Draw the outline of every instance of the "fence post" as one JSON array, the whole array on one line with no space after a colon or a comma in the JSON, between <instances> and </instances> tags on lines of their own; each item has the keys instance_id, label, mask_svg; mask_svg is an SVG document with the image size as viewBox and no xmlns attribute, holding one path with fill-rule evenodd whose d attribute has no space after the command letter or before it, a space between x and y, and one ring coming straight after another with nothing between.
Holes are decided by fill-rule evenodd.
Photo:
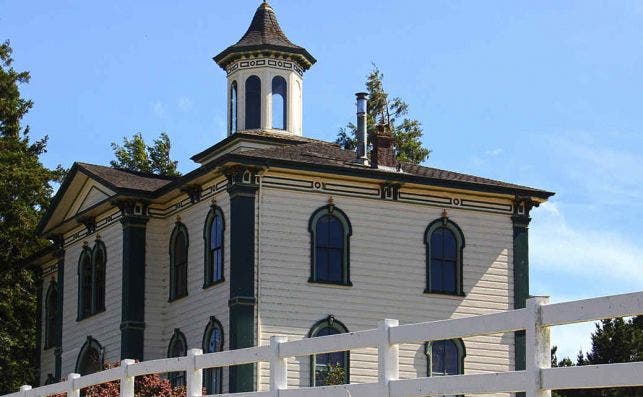
<instances>
[{"instance_id":1,"label":"fence post","mask_svg":"<svg viewBox=\"0 0 643 397\"><path fill-rule=\"evenodd\" d=\"M549 303L549 297L532 297L526 301L526 308L529 314L529 318L525 333L526 345L526 372L527 378L526 397L551 397L551 391L541 389L541 369L551 367L550 336L549 327L543 327L541 317L541 306Z\"/></svg>"},{"instance_id":2,"label":"fence post","mask_svg":"<svg viewBox=\"0 0 643 397\"><path fill-rule=\"evenodd\" d=\"M378 382L380 385L382 396L390 396L389 382L399 378L399 345L394 345L390 344L390 328L399 326L399 321L394 319L387 319L378 321L377 328L379 332L378 355Z\"/></svg>"},{"instance_id":3,"label":"fence post","mask_svg":"<svg viewBox=\"0 0 643 397\"><path fill-rule=\"evenodd\" d=\"M187 397L195 397L202 396L203 391L203 369L196 369L196 356L199 356L203 354L202 349L190 349L188 352L189 362L186 371L186 393Z\"/></svg>"},{"instance_id":4,"label":"fence post","mask_svg":"<svg viewBox=\"0 0 643 397\"><path fill-rule=\"evenodd\" d=\"M67 377L67 397L80 397L80 389L76 389L74 386L74 380L80 378L81 376L80 374L74 373L70 373Z\"/></svg>"},{"instance_id":5,"label":"fence post","mask_svg":"<svg viewBox=\"0 0 643 397\"><path fill-rule=\"evenodd\" d=\"M21 397L26 397L30 395L30 391L32 390L32 386L28 385L23 385L21 386L20 387Z\"/></svg>"},{"instance_id":6,"label":"fence post","mask_svg":"<svg viewBox=\"0 0 643 397\"><path fill-rule=\"evenodd\" d=\"M270 390L274 392L273 396L278 397L279 393L279 390L287 389L287 358L281 358L279 352L281 343L287 342L287 337L283 336L271 336L270 341L271 354L270 367Z\"/></svg>"},{"instance_id":7,"label":"fence post","mask_svg":"<svg viewBox=\"0 0 643 397\"><path fill-rule=\"evenodd\" d=\"M120 381L120 397L135 397L135 377L128 376L128 366L134 364L136 360L129 359L121 360L121 372L122 370Z\"/></svg>"}]
</instances>

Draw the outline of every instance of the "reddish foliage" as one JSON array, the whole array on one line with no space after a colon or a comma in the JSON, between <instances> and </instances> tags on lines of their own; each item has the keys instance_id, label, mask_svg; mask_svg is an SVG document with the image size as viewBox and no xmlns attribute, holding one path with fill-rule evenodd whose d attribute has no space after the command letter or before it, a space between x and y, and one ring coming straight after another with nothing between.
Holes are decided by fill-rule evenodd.
<instances>
[{"instance_id":1,"label":"reddish foliage","mask_svg":"<svg viewBox=\"0 0 643 397\"><path fill-rule=\"evenodd\" d=\"M186 397L186 391L184 386L173 388L168 379L163 379L157 374L135 377L135 397L147 397L151 396L160 397ZM120 394L120 384L119 380L89 387L82 390L82 394L88 397L118 397ZM108 369L120 366L120 363L106 363L103 369ZM65 394L51 396L54 397L66 397Z\"/></svg>"}]
</instances>

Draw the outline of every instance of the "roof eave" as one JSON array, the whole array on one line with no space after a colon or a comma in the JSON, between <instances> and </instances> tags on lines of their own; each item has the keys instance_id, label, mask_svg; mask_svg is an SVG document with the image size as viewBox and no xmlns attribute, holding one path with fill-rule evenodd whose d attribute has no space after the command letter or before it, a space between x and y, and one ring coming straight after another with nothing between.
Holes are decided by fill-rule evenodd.
<instances>
[{"instance_id":1,"label":"roof eave","mask_svg":"<svg viewBox=\"0 0 643 397\"><path fill-rule=\"evenodd\" d=\"M262 53L274 53L291 57L301 66L303 70L308 70L312 65L316 63L316 59L305 49L301 47L290 47L267 44L260 45L246 46L241 47L231 46L227 48L213 58L213 59L224 71L230 63L244 56L261 54Z\"/></svg>"}]
</instances>

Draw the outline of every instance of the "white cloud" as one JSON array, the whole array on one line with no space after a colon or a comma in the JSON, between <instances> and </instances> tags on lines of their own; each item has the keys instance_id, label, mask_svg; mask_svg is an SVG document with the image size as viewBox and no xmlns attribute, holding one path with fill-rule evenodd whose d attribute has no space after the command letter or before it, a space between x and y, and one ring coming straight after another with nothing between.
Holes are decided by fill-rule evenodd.
<instances>
[{"instance_id":1,"label":"white cloud","mask_svg":"<svg viewBox=\"0 0 643 397\"><path fill-rule=\"evenodd\" d=\"M503 153L503 149L501 148L496 148L494 149L488 150L484 153L487 155L493 157L495 157Z\"/></svg>"},{"instance_id":2,"label":"white cloud","mask_svg":"<svg viewBox=\"0 0 643 397\"><path fill-rule=\"evenodd\" d=\"M609 230L597 230L586 228L576 228L568 223L556 203L548 202L541 205L538 209L531 228L530 241L532 263L539 269L544 269L555 272L556 275L573 276L569 283L579 284L570 288L583 288L582 282L592 280L596 283L620 283L622 288L640 288L643 282L643 248L630 241L624 236Z\"/></svg>"},{"instance_id":3,"label":"white cloud","mask_svg":"<svg viewBox=\"0 0 643 397\"><path fill-rule=\"evenodd\" d=\"M177 102L177 105L179 109L183 112L188 112L192 110L193 108L193 102L190 98L184 97L180 97Z\"/></svg>"},{"instance_id":4,"label":"white cloud","mask_svg":"<svg viewBox=\"0 0 643 397\"><path fill-rule=\"evenodd\" d=\"M167 112L167 107L162 101L158 100L153 103L152 108L153 111L156 116L160 118L164 118L166 116Z\"/></svg>"}]
</instances>

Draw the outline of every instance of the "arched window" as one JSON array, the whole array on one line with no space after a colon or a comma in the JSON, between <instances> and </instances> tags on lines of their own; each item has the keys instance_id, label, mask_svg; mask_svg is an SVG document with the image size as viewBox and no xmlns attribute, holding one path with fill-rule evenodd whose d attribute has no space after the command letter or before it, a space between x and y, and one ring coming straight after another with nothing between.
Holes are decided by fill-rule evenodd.
<instances>
[{"instance_id":1,"label":"arched window","mask_svg":"<svg viewBox=\"0 0 643 397\"><path fill-rule=\"evenodd\" d=\"M261 128L261 81L259 77L253 75L248 77L245 83L245 129L257 129Z\"/></svg>"},{"instance_id":2,"label":"arched window","mask_svg":"<svg viewBox=\"0 0 643 397\"><path fill-rule=\"evenodd\" d=\"M223 329L220 322L213 316L212 316L205 329L202 348L204 353L211 353L223 351L223 342L224 340ZM222 373L222 367L218 368L211 368L204 370L203 379L203 384L207 391L207 394L222 394L222 382L223 378Z\"/></svg>"},{"instance_id":3,"label":"arched window","mask_svg":"<svg viewBox=\"0 0 643 397\"><path fill-rule=\"evenodd\" d=\"M311 373L310 378L311 386L321 386L329 384L346 384L350 383L350 351L345 351L341 352L335 352L311 355ZM337 320L331 314L327 318L316 323L309 332L308 337L319 337L345 333L349 331L344 324Z\"/></svg>"},{"instance_id":4,"label":"arched window","mask_svg":"<svg viewBox=\"0 0 643 397\"><path fill-rule=\"evenodd\" d=\"M178 299L187 295L188 251L189 242L187 228L182 223L177 222L170 238L170 300Z\"/></svg>"},{"instance_id":5,"label":"arched window","mask_svg":"<svg viewBox=\"0 0 643 397\"><path fill-rule=\"evenodd\" d=\"M443 376L464 374L464 361L466 354L465 346L461 339L454 339L450 340L444 340L429 342L426 343L425 350L427 357L427 376ZM442 396L445 397L456 397L454 396Z\"/></svg>"},{"instance_id":6,"label":"arched window","mask_svg":"<svg viewBox=\"0 0 643 397\"><path fill-rule=\"evenodd\" d=\"M184 334L178 329L178 328L174 330L174 333L169 343L167 357L169 358L187 356L187 342ZM168 378L173 387L181 386L185 386L186 382L186 374L183 370L183 372L173 372L168 374Z\"/></svg>"},{"instance_id":7,"label":"arched window","mask_svg":"<svg viewBox=\"0 0 643 397\"><path fill-rule=\"evenodd\" d=\"M225 226L223 214L219 207L213 206L207 215L204 230L204 245L205 249L204 256L205 261L204 276L204 288L224 280L224 232Z\"/></svg>"},{"instance_id":8,"label":"arched window","mask_svg":"<svg viewBox=\"0 0 643 397\"><path fill-rule=\"evenodd\" d=\"M79 261L78 274L79 278L78 295L78 321L105 310L105 291L106 269L106 250L105 245L101 240L97 239L92 250L86 242L82 249Z\"/></svg>"},{"instance_id":9,"label":"arched window","mask_svg":"<svg viewBox=\"0 0 643 397\"><path fill-rule=\"evenodd\" d=\"M437 293L457 295L464 295L462 283L463 274L463 251L465 244L464 236L460 228L446 217L433 221L426 229L424 241L426 245L426 258L427 276L425 293Z\"/></svg>"},{"instance_id":10,"label":"arched window","mask_svg":"<svg viewBox=\"0 0 643 397\"><path fill-rule=\"evenodd\" d=\"M93 275L93 299L92 303L94 312L98 312L105 309L105 289L106 267L106 251L104 243L97 239L92 251Z\"/></svg>"},{"instance_id":11,"label":"arched window","mask_svg":"<svg viewBox=\"0 0 643 397\"><path fill-rule=\"evenodd\" d=\"M93 279L91 251L89 247L86 244L82 249L79 260L78 275L79 284L78 293L78 318L79 320L89 316L92 314L92 291Z\"/></svg>"},{"instance_id":12,"label":"arched window","mask_svg":"<svg viewBox=\"0 0 643 397\"><path fill-rule=\"evenodd\" d=\"M314 282L348 285L353 285L350 281L349 261L349 244L352 228L348 217L339 209L332 205L327 205L316 210L311 217L309 223L309 230L311 234L311 275L309 281Z\"/></svg>"},{"instance_id":13,"label":"arched window","mask_svg":"<svg viewBox=\"0 0 643 397\"><path fill-rule=\"evenodd\" d=\"M75 372L82 375L85 375L97 372L103 370L103 349L98 341L90 336L88 336L79 353L76 363Z\"/></svg>"},{"instance_id":14,"label":"arched window","mask_svg":"<svg viewBox=\"0 0 643 397\"><path fill-rule=\"evenodd\" d=\"M57 283L52 280L47 291L45 301L45 338L44 349L55 346L57 342L57 336L58 328L57 330L58 299Z\"/></svg>"},{"instance_id":15,"label":"arched window","mask_svg":"<svg viewBox=\"0 0 643 397\"><path fill-rule=\"evenodd\" d=\"M230 89L230 125L229 123L230 129L230 134L237 132L237 81L232 81Z\"/></svg>"},{"instance_id":16,"label":"arched window","mask_svg":"<svg viewBox=\"0 0 643 397\"><path fill-rule=\"evenodd\" d=\"M286 130L287 128L287 84L285 79L281 76L275 76L272 80L272 128Z\"/></svg>"}]
</instances>

